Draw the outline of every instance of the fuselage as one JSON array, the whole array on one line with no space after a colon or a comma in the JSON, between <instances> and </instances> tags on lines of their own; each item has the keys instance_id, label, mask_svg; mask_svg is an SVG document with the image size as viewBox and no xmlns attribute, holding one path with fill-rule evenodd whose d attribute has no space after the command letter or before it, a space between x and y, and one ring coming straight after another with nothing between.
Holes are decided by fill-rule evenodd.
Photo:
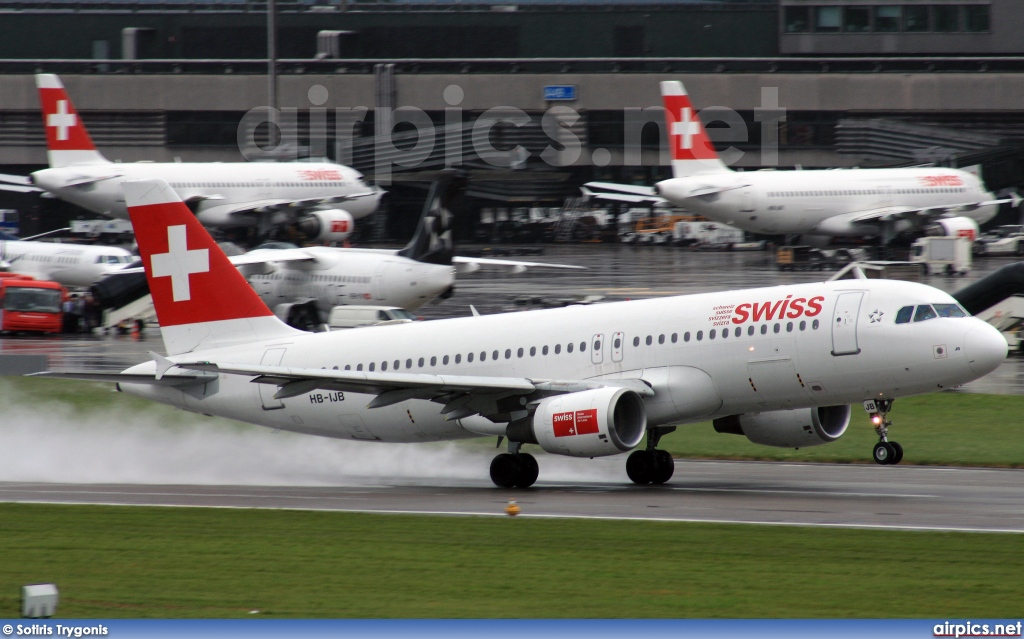
<instances>
[{"instance_id":1,"label":"fuselage","mask_svg":"<svg viewBox=\"0 0 1024 639\"><path fill-rule=\"evenodd\" d=\"M891 207L928 208L992 200L993 196L976 175L955 169L909 168L905 169L841 169L837 170L720 172L664 180L657 185L659 195L696 213L750 232L769 234L872 235L881 234L881 225L853 221L861 214ZM971 218L980 225L992 218L997 211L997 205L986 205L962 211L961 215ZM915 223L902 219L894 232L915 230ZM693 197L688 195L701 189L725 189L708 195Z\"/></svg>"},{"instance_id":2,"label":"fuselage","mask_svg":"<svg viewBox=\"0 0 1024 639\"><path fill-rule=\"evenodd\" d=\"M558 380L643 379L653 386L656 396L646 399L649 425L694 422L726 415L815 406L829 406L932 392L966 383L993 370L1006 355L1006 340L990 325L972 317L942 317L896 324L899 310L908 306L941 305L940 312L959 306L948 294L920 284L890 281L845 280L840 281L416 323L303 336L178 355L172 361L200 361L369 372L442 374ZM249 378L223 374L203 386L181 389L121 383L122 390L200 413L218 415L287 430L343 438L404 442L470 437L494 431L483 417L446 421L438 403L412 399L383 408L366 409L373 396L317 390L283 400L272 399L277 386L251 383ZM125 372L152 374L155 364L149 361Z\"/></svg>"},{"instance_id":3,"label":"fuselage","mask_svg":"<svg viewBox=\"0 0 1024 639\"><path fill-rule=\"evenodd\" d=\"M255 216L232 214L229 209L250 204L327 198L369 192L374 194L330 206L346 210L356 219L369 215L377 208L382 192L364 183L361 174L349 167L327 163L149 163L142 162L80 165L40 170L32 174L33 183L62 199L94 212L116 218L129 219L121 186L123 181L157 178L165 179L185 202L199 200L193 207L201 223L210 226L254 226L259 222Z\"/></svg>"},{"instance_id":4,"label":"fuselage","mask_svg":"<svg viewBox=\"0 0 1024 639\"><path fill-rule=\"evenodd\" d=\"M76 245L34 241L0 241L0 260L6 263L7 270L45 280L52 280L69 287L87 287L103 277L126 266L137 259L130 251L120 247Z\"/></svg>"},{"instance_id":5,"label":"fuselage","mask_svg":"<svg viewBox=\"0 0 1024 639\"><path fill-rule=\"evenodd\" d=\"M270 272L253 273L243 265L240 269L264 302L272 308L281 303L313 299L325 317L332 307L340 305L385 305L414 310L445 292L455 283L455 268L450 265L438 265L420 262L397 255L394 250L342 249L323 247L306 247L304 251L315 256L317 260L308 262L276 262ZM274 249L259 249L246 255L266 254L269 261L273 259Z\"/></svg>"}]
</instances>

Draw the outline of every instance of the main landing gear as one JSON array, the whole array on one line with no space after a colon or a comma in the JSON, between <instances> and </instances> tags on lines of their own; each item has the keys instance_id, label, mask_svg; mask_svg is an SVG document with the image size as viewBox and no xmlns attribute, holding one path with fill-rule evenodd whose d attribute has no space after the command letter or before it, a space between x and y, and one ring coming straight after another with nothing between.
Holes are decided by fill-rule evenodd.
<instances>
[{"instance_id":1,"label":"main landing gear","mask_svg":"<svg viewBox=\"0 0 1024 639\"><path fill-rule=\"evenodd\" d=\"M539 464L532 455L520 452L521 443L509 441L509 452L497 455L492 461L490 467L490 477L496 486L504 488L528 488L536 482L539 474Z\"/></svg>"},{"instance_id":2,"label":"main landing gear","mask_svg":"<svg viewBox=\"0 0 1024 639\"><path fill-rule=\"evenodd\" d=\"M888 427L893 424L886 417L892 406L892 400L869 400L864 403L864 408L869 414L875 430L879 437L879 442L873 447L873 460L882 465L896 465L903 459L903 448L899 443L888 439Z\"/></svg>"},{"instance_id":3,"label":"main landing gear","mask_svg":"<svg viewBox=\"0 0 1024 639\"><path fill-rule=\"evenodd\" d=\"M663 484L670 480L674 472L674 461L670 453L664 450L657 450L657 446L662 436L675 430L674 426L648 429L646 449L632 452L627 459L626 466L627 475L635 483L640 485L653 484Z\"/></svg>"}]
</instances>

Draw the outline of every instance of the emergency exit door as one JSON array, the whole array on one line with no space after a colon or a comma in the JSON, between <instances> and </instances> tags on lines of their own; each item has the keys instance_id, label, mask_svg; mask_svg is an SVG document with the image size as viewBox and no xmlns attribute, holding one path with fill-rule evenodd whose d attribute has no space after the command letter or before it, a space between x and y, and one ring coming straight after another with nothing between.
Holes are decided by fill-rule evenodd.
<instances>
[{"instance_id":1,"label":"emergency exit door","mask_svg":"<svg viewBox=\"0 0 1024 639\"><path fill-rule=\"evenodd\" d=\"M858 354L860 351L857 338L857 319L864 292L846 292L839 295L832 320L832 336L833 346L832 355L837 356Z\"/></svg>"}]
</instances>

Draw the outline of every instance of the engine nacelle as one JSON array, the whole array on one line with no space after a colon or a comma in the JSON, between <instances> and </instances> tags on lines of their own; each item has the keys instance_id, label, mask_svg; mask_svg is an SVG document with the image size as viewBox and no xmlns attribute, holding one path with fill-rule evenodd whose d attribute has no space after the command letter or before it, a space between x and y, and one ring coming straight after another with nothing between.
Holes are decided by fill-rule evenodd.
<instances>
[{"instance_id":1,"label":"engine nacelle","mask_svg":"<svg viewBox=\"0 0 1024 639\"><path fill-rule=\"evenodd\" d=\"M763 445L787 448L799 448L819 445L835 441L845 433L851 418L851 407L847 405L764 412L734 415L714 420L713 425L717 432L744 435L753 443Z\"/></svg>"},{"instance_id":2,"label":"engine nacelle","mask_svg":"<svg viewBox=\"0 0 1024 639\"><path fill-rule=\"evenodd\" d=\"M971 218L962 216L951 218L939 219L925 229L926 236L935 236L966 237L972 241L978 238L980 230L978 223Z\"/></svg>"},{"instance_id":3,"label":"engine nacelle","mask_svg":"<svg viewBox=\"0 0 1024 639\"><path fill-rule=\"evenodd\" d=\"M556 396L543 400L537 407L530 425L534 439L548 453L579 457L593 457L617 454L631 450L641 441L646 431L647 421L643 400L636 392L621 388L608 387Z\"/></svg>"},{"instance_id":4,"label":"engine nacelle","mask_svg":"<svg viewBox=\"0 0 1024 639\"><path fill-rule=\"evenodd\" d=\"M311 241L326 242L342 242L350 236L354 228L354 217L346 211L339 209L330 209L328 210L315 210L310 212L308 216L301 219L297 224L299 228Z\"/></svg>"}]
</instances>

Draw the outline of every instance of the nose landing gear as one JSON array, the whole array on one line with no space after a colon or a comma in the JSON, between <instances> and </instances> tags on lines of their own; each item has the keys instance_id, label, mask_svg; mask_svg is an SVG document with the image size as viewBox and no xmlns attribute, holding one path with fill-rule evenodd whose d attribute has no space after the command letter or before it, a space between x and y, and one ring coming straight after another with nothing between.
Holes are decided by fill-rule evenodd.
<instances>
[{"instance_id":1,"label":"nose landing gear","mask_svg":"<svg viewBox=\"0 0 1024 639\"><path fill-rule=\"evenodd\" d=\"M892 400L869 400L864 402L864 408L869 414L875 430L879 437L879 442L873 447L873 458L876 463L883 465L896 465L903 459L903 448L899 443L888 439L888 427L893 424L886 417L892 406Z\"/></svg>"}]
</instances>

